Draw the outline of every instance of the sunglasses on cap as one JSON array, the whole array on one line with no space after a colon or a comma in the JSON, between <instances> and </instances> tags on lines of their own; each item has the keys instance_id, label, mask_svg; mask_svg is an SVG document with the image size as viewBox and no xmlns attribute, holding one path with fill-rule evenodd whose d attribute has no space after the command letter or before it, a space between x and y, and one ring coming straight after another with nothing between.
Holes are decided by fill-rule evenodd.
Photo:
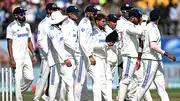
<instances>
[{"instance_id":1,"label":"sunglasses on cap","mask_svg":"<svg viewBox=\"0 0 180 101\"><path fill-rule=\"evenodd\" d=\"M18 13L17 15L24 16L26 15L25 12L20 12L22 13Z\"/></svg>"}]
</instances>

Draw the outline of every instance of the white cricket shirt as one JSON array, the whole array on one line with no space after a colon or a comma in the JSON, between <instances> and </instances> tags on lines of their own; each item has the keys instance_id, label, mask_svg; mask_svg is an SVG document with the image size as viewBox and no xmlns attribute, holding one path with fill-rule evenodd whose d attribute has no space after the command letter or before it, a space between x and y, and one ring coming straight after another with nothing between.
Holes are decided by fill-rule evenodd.
<instances>
[{"instance_id":1,"label":"white cricket shirt","mask_svg":"<svg viewBox=\"0 0 180 101\"><path fill-rule=\"evenodd\" d=\"M121 50L121 54L125 56L136 57L138 57L138 47L139 49L138 35L141 35L144 30L144 28L141 28L144 26L139 26L132 23L133 22L128 21L125 27L125 30L123 32L123 44Z\"/></svg>"},{"instance_id":2,"label":"white cricket shirt","mask_svg":"<svg viewBox=\"0 0 180 101\"><path fill-rule=\"evenodd\" d=\"M147 29L144 35L145 35L144 45L142 57L144 59L160 60L162 60L162 55L154 50L153 51L150 47L150 42L156 42L160 49L161 47L161 38L159 30L157 25L152 22L151 22L147 25L146 29L147 27Z\"/></svg>"},{"instance_id":3,"label":"white cricket shirt","mask_svg":"<svg viewBox=\"0 0 180 101\"><path fill-rule=\"evenodd\" d=\"M91 39L90 46L90 50L92 51L93 55L97 56L101 58L107 58L107 46L105 40L107 33L102 30L101 31L98 27L94 26L93 29L93 33L90 39Z\"/></svg>"},{"instance_id":4,"label":"white cricket shirt","mask_svg":"<svg viewBox=\"0 0 180 101\"><path fill-rule=\"evenodd\" d=\"M29 54L28 45L28 37L29 39L32 35L30 25L27 23L23 24L23 25L19 23L15 20L9 24L6 31L7 31L6 33L6 37L7 39L11 39L12 41L12 47L13 55L14 59L28 59L30 58Z\"/></svg>"},{"instance_id":5,"label":"white cricket shirt","mask_svg":"<svg viewBox=\"0 0 180 101\"><path fill-rule=\"evenodd\" d=\"M65 49L67 53L67 56L70 58L74 58L75 53L77 48L79 48L75 45L77 45L78 28L77 24L76 23L76 22L69 18L63 23L63 24L61 28L63 36L64 36L64 39Z\"/></svg>"},{"instance_id":6,"label":"white cricket shirt","mask_svg":"<svg viewBox=\"0 0 180 101\"><path fill-rule=\"evenodd\" d=\"M86 17L85 17L80 21L79 26L79 34L78 32L79 36L78 34L79 37L80 51L84 53L87 57L91 56L92 54L89 49L91 39L90 41L90 39L93 33L92 28L92 26L90 20Z\"/></svg>"},{"instance_id":7,"label":"white cricket shirt","mask_svg":"<svg viewBox=\"0 0 180 101\"><path fill-rule=\"evenodd\" d=\"M39 48L41 58L44 59L46 56L47 58L48 48L48 43L47 30L49 29L50 25L47 21L48 17L46 17L39 23L38 27L37 40L37 41Z\"/></svg>"},{"instance_id":8,"label":"white cricket shirt","mask_svg":"<svg viewBox=\"0 0 180 101\"><path fill-rule=\"evenodd\" d=\"M47 34L49 39L49 43L51 44L48 54L48 62L49 66L53 66L55 64L60 63L64 63L64 62L67 58L67 56L65 52L64 43L64 38L61 30L54 26L50 26L49 28L49 32Z\"/></svg>"}]
</instances>

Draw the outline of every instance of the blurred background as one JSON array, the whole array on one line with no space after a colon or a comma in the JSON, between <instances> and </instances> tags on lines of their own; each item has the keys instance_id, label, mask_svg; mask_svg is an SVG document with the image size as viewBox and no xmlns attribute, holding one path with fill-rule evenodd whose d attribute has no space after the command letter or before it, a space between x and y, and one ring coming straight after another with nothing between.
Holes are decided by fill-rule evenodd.
<instances>
[{"instance_id":1,"label":"blurred background","mask_svg":"<svg viewBox=\"0 0 180 101\"><path fill-rule=\"evenodd\" d=\"M63 13L67 7L72 4L77 6L81 11L81 19L84 15L83 11L85 7L90 4L94 4L99 9L101 9L101 13L107 15L111 13L113 13L120 17L120 6L124 3L128 3L133 6L137 8L144 14L149 15L150 11L154 8L160 7L161 11L161 18L160 22L159 27L162 37L162 48L166 50L168 52L177 56L177 62L174 63L165 57L163 57L163 60L165 72L166 87L170 89L175 88L179 88L180 90L180 23L179 25L180 19L180 0L0 0L0 58L7 58L7 54L8 54L7 50L6 33L6 28L11 21L12 23L13 19L12 12L15 7L20 6L26 9L27 9L26 15L26 19L27 21L31 26L31 28L33 35L32 39L39 63L35 66L34 70L34 74L39 74L40 70L39 68L40 64L40 60L38 46L36 41L37 39L37 27L39 23L46 15L45 7L48 2L55 2L61 9ZM118 84L118 77L116 73L115 80L113 83L113 89L115 89ZM39 75L35 75L35 79L32 86L36 84ZM90 81L88 81L88 88L91 89ZM1 64L0 66L3 67ZM154 88L153 85L152 88Z\"/></svg>"}]
</instances>

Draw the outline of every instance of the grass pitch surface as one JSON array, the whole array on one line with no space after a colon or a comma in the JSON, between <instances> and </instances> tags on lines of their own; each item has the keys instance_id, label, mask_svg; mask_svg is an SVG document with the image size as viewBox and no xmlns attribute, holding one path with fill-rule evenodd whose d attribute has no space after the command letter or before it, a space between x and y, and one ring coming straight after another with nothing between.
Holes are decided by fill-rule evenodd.
<instances>
[{"instance_id":1,"label":"grass pitch surface","mask_svg":"<svg viewBox=\"0 0 180 101\"><path fill-rule=\"evenodd\" d=\"M180 89L167 89L168 94L170 98L170 101L180 101ZM24 101L32 101L34 96L34 93L32 92L29 92L25 93L24 97L23 95ZM156 90L151 90L151 94L153 98L153 101L160 101L160 99ZM91 100L92 98L92 91L89 91L88 97L89 101L93 101ZM117 94L117 90L114 90L113 93L113 98L115 101ZM2 101L2 93L0 96L0 101ZM43 101L41 98L40 101Z\"/></svg>"}]
</instances>

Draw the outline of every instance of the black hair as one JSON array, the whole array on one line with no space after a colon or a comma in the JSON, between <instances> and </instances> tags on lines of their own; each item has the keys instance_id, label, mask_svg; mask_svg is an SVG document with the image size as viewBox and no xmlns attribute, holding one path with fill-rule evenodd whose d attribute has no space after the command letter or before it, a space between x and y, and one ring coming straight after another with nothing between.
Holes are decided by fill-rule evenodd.
<instances>
[{"instance_id":1,"label":"black hair","mask_svg":"<svg viewBox=\"0 0 180 101\"><path fill-rule=\"evenodd\" d=\"M102 19L106 19L106 16L104 14L100 13L96 15L95 20L95 21L98 20L98 21Z\"/></svg>"}]
</instances>

